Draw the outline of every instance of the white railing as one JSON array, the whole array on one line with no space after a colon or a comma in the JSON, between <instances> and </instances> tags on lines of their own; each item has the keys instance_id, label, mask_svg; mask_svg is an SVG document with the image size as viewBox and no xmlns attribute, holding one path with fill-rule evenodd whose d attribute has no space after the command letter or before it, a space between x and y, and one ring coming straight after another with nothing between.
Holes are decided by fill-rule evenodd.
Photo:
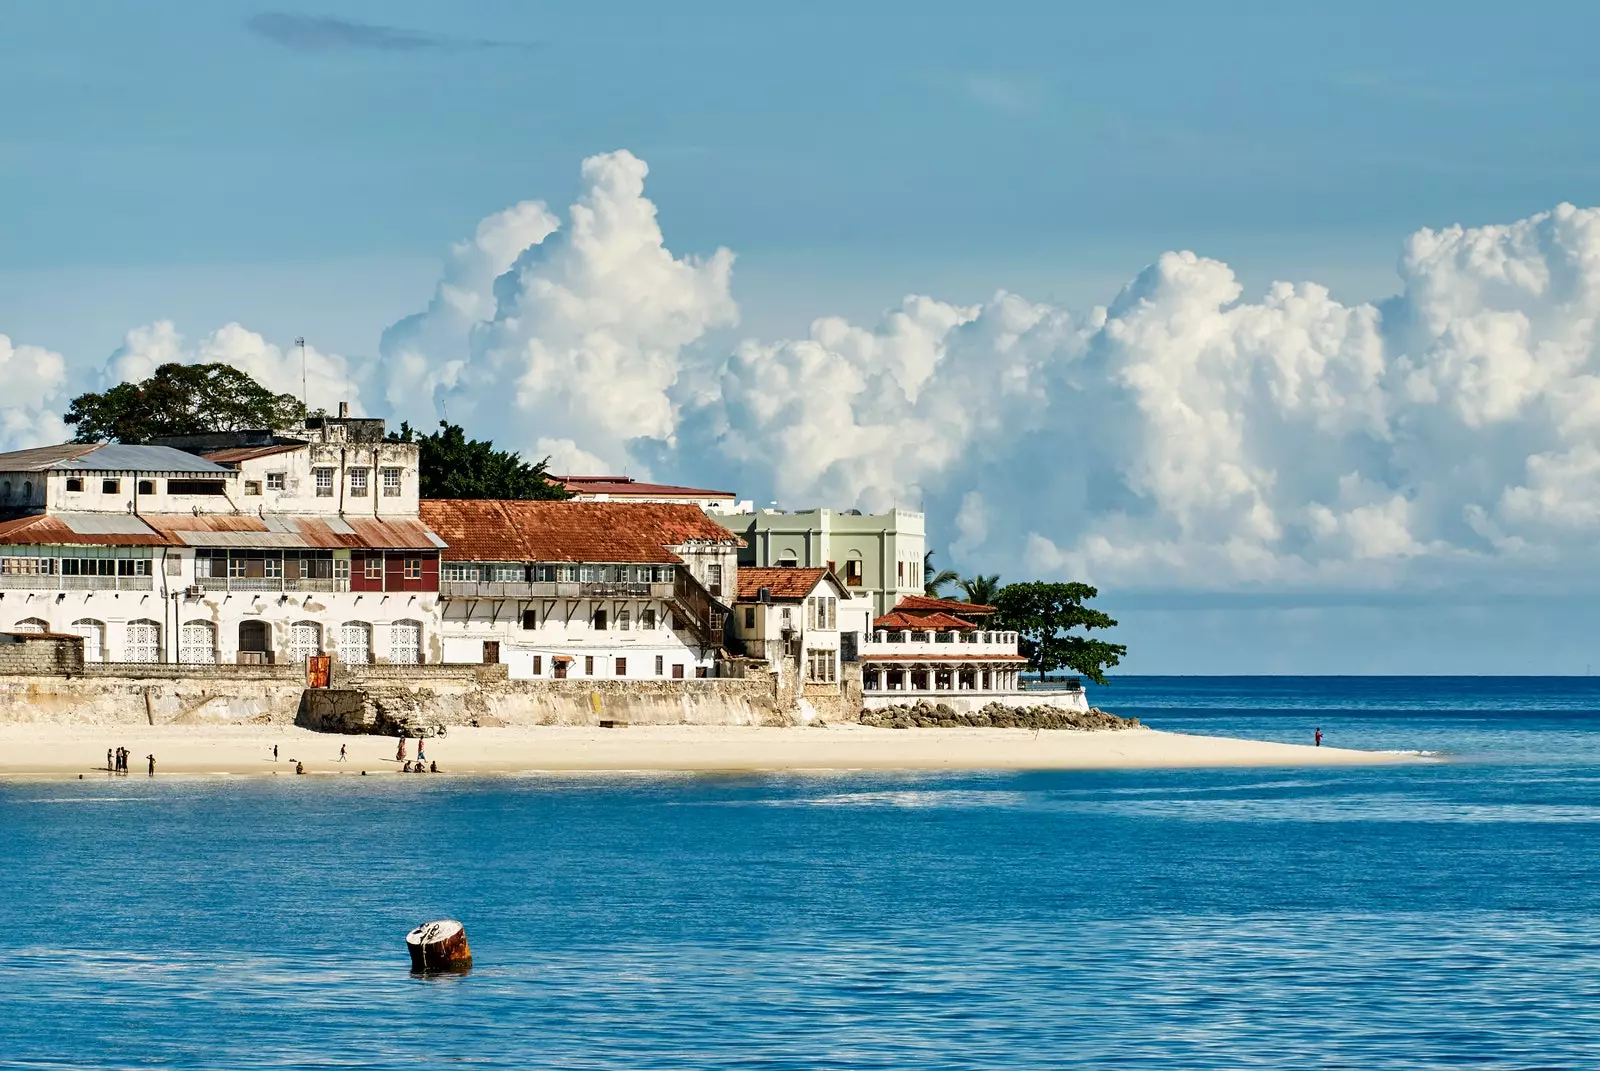
<instances>
[{"instance_id":1,"label":"white railing","mask_svg":"<svg viewBox=\"0 0 1600 1071\"><path fill-rule=\"evenodd\" d=\"M0 590L22 590L44 592L77 591L152 591L155 577L149 575L139 576L31 574L0 575Z\"/></svg>"},{"instance_id":2,"label":"white railing","mask_svg":"<svg viewBox=\"0 0 1600 1071\"><path fill-rule=\"evenodd\" d=\"M204 577L195 579L194 585L208 592L248 593L345 592L349 590L349 580L344 578L300 578L296 579L236 577L232 578ZM174 586L182 586L175 579Z\"/></svg>"},{"instance_id":3,"label":"white railing","mask_svg":"<svg viewBox=\"0 0 1600 1071\"><path fill-rule=\"evenodd\" d=\"M893 631L878 630L869 634L860 651L861 658L868 659L873 655L936 655L946 657L1017 654L1018 633L1011 631L936 632L907 630Z\"/></svg>"}]
</instances>

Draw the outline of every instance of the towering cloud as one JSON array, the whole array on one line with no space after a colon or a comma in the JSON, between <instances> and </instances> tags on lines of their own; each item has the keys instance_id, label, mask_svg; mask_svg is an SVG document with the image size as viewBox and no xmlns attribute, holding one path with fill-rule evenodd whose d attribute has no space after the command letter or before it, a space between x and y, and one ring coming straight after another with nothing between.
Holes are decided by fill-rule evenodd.
<instances>
[{"instance_id":1,"label":"towering cloud","mask_svg":"<svg viewBox=\"0 0 1600 1071\"><path fill-rule=\"evenodd\" d=\"M66 407L67 367L61 354L34 345L16 344L6 335L0 333L0 382L6 385L0 397L0 449L9 450L61 440L65 435L59 415Z\"/></svg>"},{"instance_id":2,"label":"towering cloud","mask_svg":"<svg viewBox=\"0 0 1600 1071\"><path fill-rule=\"evenodd\" d=\"M486 218L472 237L451 249L429 307L389 328L370 367L355 369L338 356L311 353L312 403L331 404L363 387L370 409L424 423L442 414L564 468L616 468L697 482L733 483L743 494L796 506L926 506L935 540L963 568L1068 575L1134 588L1382 588L1402 584L1516 585L1554 576L1567 588L1589 575L1600 530L1600 370L1594 328L1600 313L1600 211L1563 206L1509 225L1418 231L1403 244L1399 295L1380 304L1342 304L1316 283L1280 283L1248 296L1227 265L1186 251L1161 254L1105 306L1075 313L1004 292L970 307L912 295L867 326L825 316L804 337L710 346L708 333L736 324L731 252L720 249L702 259L672 253L645 190L646 164L624 151L585 160L582 192L564 221L533 200ZM111 379L144 375L161 360L230 360L281 390L299 390L298 358L234 323L188 346L167 322L133 330L106 370ZM0 339L0 373L17 386L0 412L0 430L12 444L52 437L41 430L63 406L67 377L60 355Z\"/></svg>"},{"instance_id":3,"label":"towering cloud","mask_svg":"<svg viewBox=\"0 0 1600 1071\"><path fill-rule=\"evenodd\" d=\"M589 158L583 165L584 193L571 208L568 228L560 231L541 205L518 206L516 218L490 217L471 246L456 249L445 282L426 314L397 324L385 337L380 372L389 396L413 383L447 406L454 420L469 416L508 444L553 456L555 468L626 465L631 440L673 441L676 418L669 391L679 379L684 349L711 328L734 324L737 310L730 291L732 254L720 249L705 261L676 257L666 248L653 205L643 194L647 165L624 151ZM514 257L490 287L485 268L503 261L508 253ZM458 326L492 304L492 312L461 333ZM517 250L517 234L530 239Z\"/></svg>"}]
</instances>

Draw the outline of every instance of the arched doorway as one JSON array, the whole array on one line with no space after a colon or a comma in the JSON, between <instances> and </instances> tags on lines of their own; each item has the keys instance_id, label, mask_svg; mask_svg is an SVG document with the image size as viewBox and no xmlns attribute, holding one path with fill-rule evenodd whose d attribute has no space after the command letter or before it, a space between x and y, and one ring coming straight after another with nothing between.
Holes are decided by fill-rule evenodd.
<instances>
[{"instance_id":1,"label":"arched doorway","mask_svg":"<svg viewBox=\"0 0 1600 1071\"><path fill-rule=\"evenodd\" d=\"M259 620L240 621L238 628L238 661L239 665L266 664L272 662L272 649L269 625Z\"/></svg>"},{"instance_id":2,"label":"arched doorway","mask_svg":"<svg viewBox=\"0 0 1600 1071\"><path fill-rule=\"evenodd\" d=\"M102 662L105 658L105 639L106 631L104 622L93 619L80 619L73 622L72 631L83 639L84 661L89 662Z\"/></svg>"},{"instance_id":3,"label":"arched doorway","mask_svg":"<svg viewBox=\"0 0 1600 1071\"><path fill-rule=\"evenodd\" d=\"M217 661L216 650L216 628L210 621L192 621L183 624L180 633L180 661L189 664L213 664Z\"/></svg>"},{"instance_id":4,"label":"arched doorway","mask_svg":"<svg viewBox=\"0 0 1600 1071\"><path fill-rule=\"evenodd\" d=\"M308 620L292 623L290 631L290 651L292 659L296 662L303 662L322 653L322 630L319 624Z\"/></svg>"},{"instance_id":5,"label":"arched doorway","mask_svg":"<svg viewBox=\"0 0 1600 1071\"><path fill-rule=\"evenodd\" d=\"M130 621L125 628L125 644L124 659L129 662L153 663L161 661L161 627L159 623L151 620Z\"/></svg>"}]
</instances>

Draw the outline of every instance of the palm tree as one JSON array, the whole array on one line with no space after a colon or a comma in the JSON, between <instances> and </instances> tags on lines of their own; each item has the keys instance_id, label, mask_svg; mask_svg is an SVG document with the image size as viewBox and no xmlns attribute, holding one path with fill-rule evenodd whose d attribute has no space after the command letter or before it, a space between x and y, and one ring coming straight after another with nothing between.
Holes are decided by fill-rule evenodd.
<instances>
[{"instance_id":1,"label":"palm tree","mask_svg":"<svg viewBox=\"0 0 1600 1071\"><path fill-rule=\"evenodd\" d=\"M966 601L975 605L993 606L999 590L999 574L984 575L978 574L958 581L958 586L966 596Z\"/></svg>"},{"instance_id":2,"label":"palm tree","mask_svg":"<svg viewBox=\"0 0 1600 1071\"><path fill-rule=\"evenodd\" d=\"M936 570L932 563L933 551L925 552L924 561L924 591L926 596L933 597L940 597L942 588L956 582L960 579L958 574L952 569Z\"/></svg>"}]
</instances>

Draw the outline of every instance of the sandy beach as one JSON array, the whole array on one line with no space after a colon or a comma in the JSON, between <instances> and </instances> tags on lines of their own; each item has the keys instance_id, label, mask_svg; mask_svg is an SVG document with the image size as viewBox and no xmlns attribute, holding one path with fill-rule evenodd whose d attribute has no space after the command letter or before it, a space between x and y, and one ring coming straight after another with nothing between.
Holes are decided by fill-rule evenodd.
<instances>
[{"instance_id":1,"label":"sandy beach","mask_svg":"<svg viewBox=\"0 0 1600 1071\"><path fill-rule=\"evenodd\" d=\"M716 771L898 769L1055 769L1355 765L1416 761L1410 756L1162 732L1148 729L1088 732L1003 729L884 729L832 724L822 728L645 726L611 729L588 727L452 728L446 737L427 740L426 753L444 775L561 771ZM296 759L304 764L307 775L400 776L393 738L320 734L290 726L100 726L32 723L0 725L0 778L103 776L107 747L127 747L132 755L132 776L146 777L146 755L155 754L157 776L217 776L292 775ZM341 744L348 749L348 761L337 762ZM408 742L407 756L415 758L415 740Z\"/></svg>"}]
</instances>

